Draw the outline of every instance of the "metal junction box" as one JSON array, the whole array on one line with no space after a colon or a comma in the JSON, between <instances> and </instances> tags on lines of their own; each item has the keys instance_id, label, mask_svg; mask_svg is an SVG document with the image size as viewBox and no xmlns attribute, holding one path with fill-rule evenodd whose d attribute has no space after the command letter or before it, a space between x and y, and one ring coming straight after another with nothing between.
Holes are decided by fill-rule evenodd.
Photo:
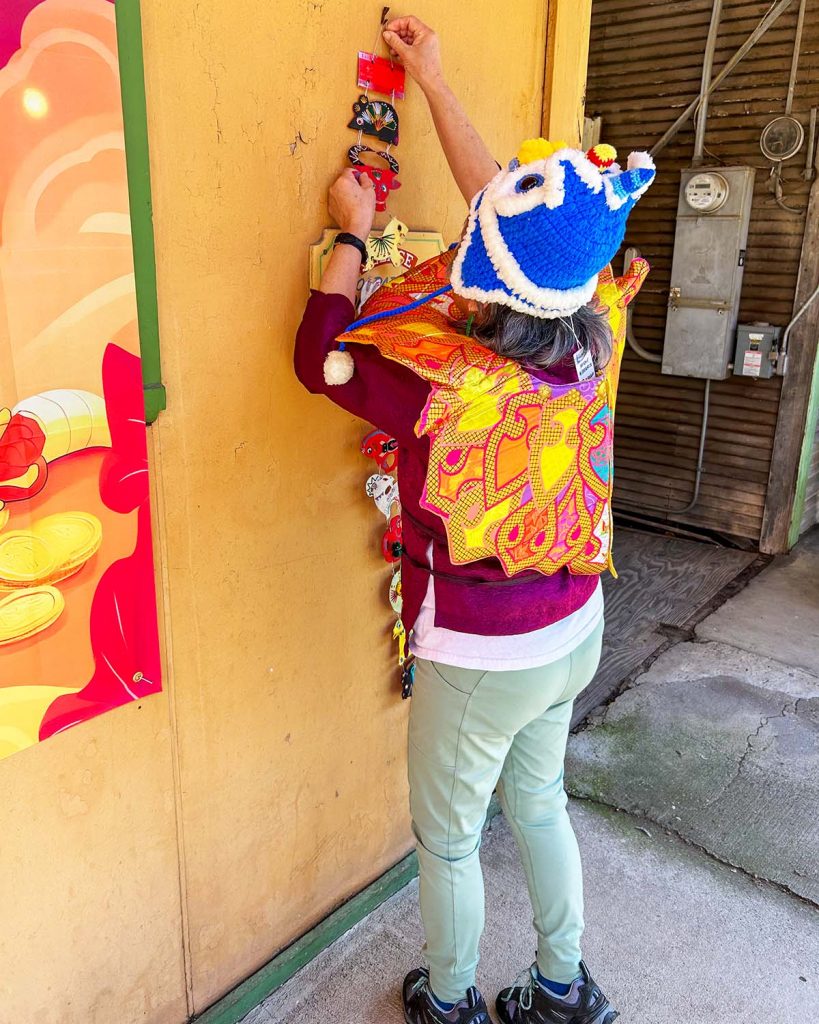
<instances>
[{"instance_id":1,"label":"metal junction box","mask_svg":"<svg viewBox=\"0 0 819 1024\"><path fill-rule=\"evenodd\" d=\"M778 356L779 342L783 328L764 323L755 323L751 324L740 324L737 329L737 338L733 374L760 378L770 378L775 375Z\"/></svg>"},{"instance_id":2,"label":"metal junction box","mask_svg":"<svg viewBox=\"0 0 819 1024\"><path fill-rule=\"evenodd\" d=\"M730 375L729 365L734 353L745 253L752 202L755 170L749 167L689 168L682 171L662 366L662 373L708 379L724 379Z\"/></svg>"}]
</instances>

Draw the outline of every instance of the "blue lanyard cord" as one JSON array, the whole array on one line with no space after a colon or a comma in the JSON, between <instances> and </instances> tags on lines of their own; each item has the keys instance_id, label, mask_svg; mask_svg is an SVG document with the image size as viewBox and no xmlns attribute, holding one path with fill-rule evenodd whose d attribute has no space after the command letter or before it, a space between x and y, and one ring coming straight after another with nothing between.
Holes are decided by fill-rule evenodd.
<instances>
[{"instance_id":1,"label":"blue lanyard cord","mask_svg":"<svg viewBox=\"0 0 819 1024\"><path fill-rule=\"evenodd\" d=\"M354 322L346 329L350 331L373 322L410 311L443 294L451 290L451 285L447 285L439 289L414 301L402 306L372 314Z\"/></svg>"}]
</instances>

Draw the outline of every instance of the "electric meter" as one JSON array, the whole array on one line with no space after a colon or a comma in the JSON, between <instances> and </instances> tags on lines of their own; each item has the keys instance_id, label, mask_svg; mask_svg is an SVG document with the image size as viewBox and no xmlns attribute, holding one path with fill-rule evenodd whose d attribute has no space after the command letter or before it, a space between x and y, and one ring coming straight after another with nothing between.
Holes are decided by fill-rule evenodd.
<instances>
[{"instance_id":1,"label":"electric meter","mask_svg":"<svg viewBox=\"0 0 819 1024\"><path fill-rule=\"evenodd\" d=\"M760 148L767 159L773 162L777 162L790 159L798 153L804 140L804 130L802 124L791 116L784 115L776 118L767 124L762 133L760 141Z\"/></svg>"},{"instance_id":2,"label":"electric meter","mask_svg":"<svg viewBox=\"0 0 819 1024\"><path fill-rule=\"evenodd\" d=\"M684 194L686 202L691 208L699 213L713 213L719 210L724 204L728 196L729 188L726 180L720 173L709 171L694 174L686 184Z\"/></svg>"}]
</instances>

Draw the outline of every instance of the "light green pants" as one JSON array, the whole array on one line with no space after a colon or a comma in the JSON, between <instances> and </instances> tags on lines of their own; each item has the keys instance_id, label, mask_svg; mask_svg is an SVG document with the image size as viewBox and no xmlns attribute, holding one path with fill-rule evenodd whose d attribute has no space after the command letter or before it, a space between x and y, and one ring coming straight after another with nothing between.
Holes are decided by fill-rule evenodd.
<instances>
[{"instance_id":1,"label":"light green pants","mask_svg":"<svg viewBox=\"0 0 819 1024\"><path fill-rule=\"evenodd\" d=\"M443 1001L458 1001L475 981L479 944L484 924L484 888L478 852L490 797L497 786L502 808L519 845L534 913L534 924L538 937L537 963L543 976L566 984L578 975L583 918L582 874L578 848L566 809L563 765L574 697L592 680L599 663L603 624L567 657L541 668L502 672L461 669L418 659L409 724L410 804L419 860L421 917L424 925L432 991Z\"/></svg>"}]
</instances>

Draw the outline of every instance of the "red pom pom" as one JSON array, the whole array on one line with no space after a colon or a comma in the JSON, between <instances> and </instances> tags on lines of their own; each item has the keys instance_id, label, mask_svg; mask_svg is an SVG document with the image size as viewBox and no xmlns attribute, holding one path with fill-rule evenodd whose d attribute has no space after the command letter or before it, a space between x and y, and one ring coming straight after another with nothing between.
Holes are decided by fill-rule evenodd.
<instances>
[{"instance_id":1,"label":"red pom pom","mask_svg":"<svg viewBox=\"0 0 819 1024\"><path fill-rule=\"evenodd\" d=\"M611 145L605 144L598 144L587 151L587 157L591 163L600 168L604 169L610 166L615 162L617 155L616 150Z\"/></svg>"}]
</instances>

